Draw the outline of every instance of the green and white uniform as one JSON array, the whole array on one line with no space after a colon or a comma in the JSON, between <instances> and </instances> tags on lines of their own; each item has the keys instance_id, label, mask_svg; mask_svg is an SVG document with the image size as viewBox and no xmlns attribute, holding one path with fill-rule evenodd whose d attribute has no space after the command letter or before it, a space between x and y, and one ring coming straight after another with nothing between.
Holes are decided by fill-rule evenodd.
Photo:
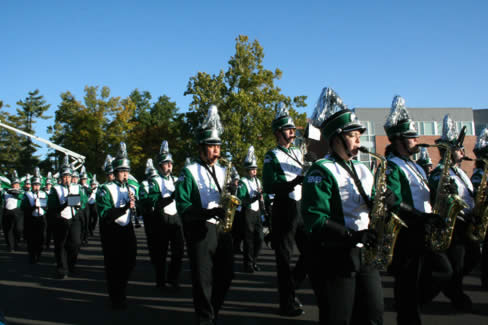
<instances>
[{"instance_id":1,"label":"green and white uniform","mask_svg":"<svg viewBox=\"0 0 488 325\"><path fill-rule=\"evenodd\" d=\"M336 156L330 155L325 158L317 161L310 168L305 178L303 191L302 208L305 226L306 230L312 233L312 237L316 240L323 234L323 225L330 219L340 224L353 231L360 231L368 228L369 220L369 208L360 193L355 183L349 174L338 162ZM374 178L371 171L363 164L355 160L345 164L352 164L367 195L371 196L374 182ZM325 237L320 240L327 240Z\"/></svg>"}]
</instances>

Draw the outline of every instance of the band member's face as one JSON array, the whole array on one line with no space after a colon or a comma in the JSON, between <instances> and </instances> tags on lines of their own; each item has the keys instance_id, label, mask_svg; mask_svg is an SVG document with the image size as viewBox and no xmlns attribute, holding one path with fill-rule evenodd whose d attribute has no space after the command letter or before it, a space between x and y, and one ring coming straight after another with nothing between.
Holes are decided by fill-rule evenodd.
<instances>
[{"instance_id":1,"label":"band member's face","mask_svg":"<svg viewBox=\"0 0 488 325\"><path fill-rule=\"evenodd\" d=\"M465 156L464 151L463 149L456 149L458 150L454 150L452 154L454 162L457 164L462 162L463 157Z\"/></svg>"},{"instance_id":2,"label":"band member's face","mask_svg":"<svg viewBox=\"0 0 488 325\"><path fill-rule=\"evenodd\" d=\"M33 184L32 187L32 191L37 192L40 190L41 185L39 184Z\"/></svg>"},{"instance_id":3,"label":"band member's face","mask_svg":"<svg viewBox=\"0 0 488 325\"><path fill-rule=\"evenodd\" d=\"M257 174L257 168L252 168L254 169L249 169L249 176L251 177L255 177Z\"/></svg>"},{"instance_id":4,"label":"band member's face","mask_svg":"<svg viewBox=\"0 0 488 325\"><path fill-rule=\"evenodd\" d=\"M76 177L72 177L71 182L71 183L76 184L77 184L79 179Z\"/></svg>"},{"instance_id":5,"label":"band member's face","mask_svg":"<svg viewBox=\"0 0 488 325\"><path fill-rule=\"evenodd\" d=\"M46 190L49 192L52 186L52 184L46 184Z\"/></svg>"},{"instance_id":6,"label":"band member's face","mask_svg":"<svg viewBox=\"0 0 488 325\"><path fill-rule=\"evenodd\" d=\"M220 150L221 146L219 145L212 144L208 144L204 146L203 151L203 155L202 160L206 161L209 165L211 165L215 164L220 156Z\"/></svg>"},{"instance_id":7,"label":"band member's face","mask_svg":"<svg viewBox=\"0 0 488 325\"><path fill-rule=\"evenodd\" d=\"M71 179L72 179L71 175L63 175L62 178L62 184L65 185L70 185L71 183Z\"/></svg>"},{"instance_id":8,"label":"band member's face","mask_svg":"<svg viewBox=\"0 0 488 325\"><path fill-rule=\"evenodd\" d=\"M413 154L418 153L420 150L421 149L417 146L418 142L418 138L405 138L404 141L405 145L410 153Z\"/></svg>"},{"instance_id":9,"label":"band member's face","mask_svg":"<svg viewBox=\"0 0 488 325\"><path fill-rule=\"evenodd\" d=\"M161 164L161 168L165 176L169 175L172 171L172 166L173 168L172 162L168 161Z\"/></svg>"},{"instance_id":10,"label":"band member's face","mask_svg":"<svg viewBox=\"0 0 488 325\"><path fill-rule=\"evenodd\" d=\"M25 187L26 189L30 189L31 188L31 184L25 184Z\"/></svg>"},{"instance_id":11,"label":"band member's face","mask_svg":"<svg viewBox=\"0 0 488 325\"><path fill-rule=\"evenodd\" d=\"M82 185L86 185L87 183L87 179L80 179L80 184Z\"/></svg>"},{"instance_id":12,"label":"band member's face","mask_svg":"<svg viewBox=\"0 0 488 325\"><path fill-rule=\"evenodd\" d=\"M15 189L20 189L20 184L18 183L14 183L13 185L12 183L12 188Z\"/></svg>"},{"instance_id":13,"label":"band member's face","mask_svg":"<svg viewBox=\"0 0 488 325\"><path fill-rule=\"evenodd\" d=\"M93 189L97 188L97 184L91 184L91 189Z\"/></svg>"},{"instance_id":14,"label":"band member's face","mask_svg":"<svg viewBox=\"0 0 488 325\"><path fill-rule=\"evenodd\" d=\"M113 173L107 175L107 179L108 181L112 181L115 180L115 177Z\"/></svg>"},{"instance_id":15,"label":"band member's face","mask_svg":"<svg viewBox=\"0 0 488 325\"><path fill-rule=\"evenodd\" d=\"M127 182L129 175L129 171L123 170L124 171L119 171L115 172L115 179L120 182L123 183Z\"/></svg>"},{"instance_id":16,"label":"band member's face","mask_svg":"<svg viewBox=\"0 0 488 325\"><path fill-rule=\"evenodd\" d=\"M292 143L293 141L296 137L296 129L290 128L288 129L284 129L280 131L277 131L278 140L278 144L283 145L281 146L286 146Z\"/></svg>"},{"instance_id":17,"label":"band member's face","mask_svg":"<svg viewBox=\"0 0 488 325\"><path fill-rule=\"evenodd\" d=\"M356 130L356 131L345 132L342 135L345 143L346 149L337 135L334 140L333 147L334 151L342 158L345 160L349 160L358 155L359 147L361 146L360 142L361 132ZM347 153L347 149L352 155L351 157Z\"/></svg>"}]
</instances>

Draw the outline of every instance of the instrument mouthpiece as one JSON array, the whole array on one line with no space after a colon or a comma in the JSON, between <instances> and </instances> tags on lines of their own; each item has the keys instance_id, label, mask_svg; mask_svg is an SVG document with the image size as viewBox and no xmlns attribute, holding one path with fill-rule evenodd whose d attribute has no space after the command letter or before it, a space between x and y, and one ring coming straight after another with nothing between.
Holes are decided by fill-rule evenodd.
<instances>
[{"instance_id":1,"label":"instrument mouthpiece","mask_svg":"<svg viewBox=\"0 0 488 325\"><path fill-rule=\"evenodd\" d=\"M422 147L427 148L432 146L428 144L426 144L420 143L422 144L417 144L418 147Z\"/></svg>"},{"instance_id":2,"label":"instrument mouthpiece","mask_svg":"<svg viewBox=\"0 0 488 325\"><path fill-rule=\"evenodd\" d=\"M362 146L358 148L358 150L364 153L369 153L369 151L366 147Z\"/></svg>"}]
</instances>

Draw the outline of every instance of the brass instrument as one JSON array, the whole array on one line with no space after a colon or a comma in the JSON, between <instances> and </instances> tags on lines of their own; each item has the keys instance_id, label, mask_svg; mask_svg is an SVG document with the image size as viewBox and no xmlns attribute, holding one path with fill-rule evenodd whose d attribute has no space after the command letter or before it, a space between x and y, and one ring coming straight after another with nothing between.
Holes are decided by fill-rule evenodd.
<instances>
[{"instance_id":1,"label":"brass instrument","mask_svg":"<svg viewBox=\"0 0 488 325\"><path fill-rule=\"evenodd\" d=\"M485 240L486 233L488 226L488 205L487 198L488 200L487 189L488 185L487 183L488 163L488 159L480 158L482 159L477 159L484 163L483 173L481 182L478 188L476 193L475 200L474 215L475 219L474 223L468 225L467 232L468 238L475 242L481 242Z\"/></svg>"},{"instance_id":2,"label":"brass instrument","mask_svg":"<svg viewBox=\"0 0 488 325\"><path fill-rule=\"evenodd\" d=\"M371 265L380 270L385 270L391 263L398 234L401 228L408 226L395 214L388 211L385 200L386 198L385 194L387 190L386 179L386 169L387 161L385 157L378 154L369 152L365 147L360 147L359 150L370 155L380 161L380 165L376 173L375 195L370 213L369 228L375 231L377 235L377 241L376 245L363 247L362 251L363 257L366 265Z\"/></svg>"},{"instance_id":3,"label":"brass instrument","mask_svg":"<svg viewBox=\"0 0 488 325\"><path fill-rule=\"evenodd\" d=\"M422 147L436 147L445 149L443 170L436 189L436 198L433 207L433 213L440 215L444 220L447 226L443 227L439 227L433 226L430 232L426 233L426 247L435 252L445 251L450 245L457 217L461 210L467 208L467 204L457 195L446 193L446 186L450 179L449 175L452 162L452 157L451 155L453 146L449 144L441 142L433 145L425 144L418 144Z\"/></svg>"},{"instance_id":4,"label":"brass instrument","mask_svg":"<svg viewBox=\"0 0 488 325\"><path fill-rule=\"evenodd\" d=\"M219 160L226 165L226 172L225 176L219 204L225 211L225 215L223 220L218 223L218 230L222 232L231 232L233 223L236 209L241 203L240 199L230 193L227 185L230 183L231 179L232 163L225 159L220 158Z\"/></svg>"}]
</instances>

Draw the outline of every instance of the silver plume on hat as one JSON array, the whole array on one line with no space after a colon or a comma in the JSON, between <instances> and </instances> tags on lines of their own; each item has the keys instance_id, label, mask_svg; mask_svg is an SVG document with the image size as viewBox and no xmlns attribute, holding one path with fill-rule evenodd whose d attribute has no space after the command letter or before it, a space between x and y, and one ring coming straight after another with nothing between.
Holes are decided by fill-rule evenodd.
<instances>
[{"instance_id":1,"label":"silver plume on hat","mask_svg":"<svg viewBox=\"0 0 488 325\"><path fill-rule=\"evenodd\" d=\"M449 114L445 114L443 121L443 126L441 140L450 142L456 140L457 140L458 136L457 126L454 120L453 121Z\"/></svg>"},{"instance_id":2,"label":"silver plume on hat","mask_svg":"<svg viewBox=\"0 0 488 325\"><path fill-rule=\"evenodd\" d=\"M248 165L256 165L257 159L256 160L255 150L253 145L252 145L250 146L249 146L247 154L244 160L244 163Z\"/></svg>"},{"instance_id":3,"label":"silver plume on hat","mask_svg":"<svg viewBox=\"0 0 488 325\"><path fill-rule=\"evenodd\" d=\"M322 90L314 110L311 120L313 126L319 128L321 127L325 120L327 120L329 117L342 110L348 109L339 96L333 89L326 87L325 86Z\"/></svg>"},{"instance_id":4,"label":"silver plume on hat","mask_svg":"<svg viewBox=\"0 0 488 325\"><path fill-rule=\"evenodd\" d=\"M217 130L219 137L223 132L223 127L221 123L219 114L218 113L218 109L216 105L211 105L208 111L207 115L204 120L201 124L200 129L205 130L209 129L213 129Z\"/></svg>"},{"instance_id":5,"label":"silver plume on hat","mask_svg":"<svg viewBox=\"0 0 488 325\"><path fill-rule=\"evenodd\" d=\"M398 124L399 121L406 120L410 119L410 117L407 110L406 111L405 100L402 96L396 95L393 99L391 109L388 117L385 124L385 128L389 128Z\"/></svg>"},{"instance_id":6,"label":"silver plume on hat","mask_svg":"<svg viewBox=\"0 0 488 325\"><path fill-rule=\"evenodd\" d=\"M116 158L128 158L127 149L125 142L120 142L119 146L119 150L118 150Z\"/></svg>"},{"instance_id":7,"label":"silver plume on hat","mask_svg":"<svg viewBox=\"0 0 488 325\"><path fill-rule=\"evenodd\" d=\"M428 152L428 149L424 147L422 147L420 151L419 158L419 160L431 161L430 156Z\"/></svg>"},{"instance_id":8,"label":"silver plume on hat","mask_svg":"<svg viewBox=\"0 0 488 325\"><path fill-rule=\"evenodd\" d=\"M475 151L478 151L488 146L488 128L484 128L481 132L477 139L477 141L474 148Z\"/></svg>"},{"instance_id":9,"label":"silver plume on hat","mask_svg":"<svg viewBox=\"0 0 488 325\"><path fill-rule=\"evenodd\" d=\"M37 177L41 177L40 170L40 168L39 167L35 167L34 171L34 175L32 176Z\"/></svg>"},{"instance_id":10,"label":"silver plume on hat","mask_svg":"<svg viewBox=\"0 0 488 325\"><path fill-rule=\"evenodd\" d=\"M277 107L275 116L275 120L276 120L283 117L289 116L289 109L285 103L281 102L280 102Z\"/></svg>"},{"instance_id":11,"label":"silver plume on hat","mask_svg":"<svg viewBox=\"0 0 488 325\"><path fill-rule=\"evenodd\" d=\"M147 158L146 167L146 172L149 169L155 169L153 162L153 159L149 158L148 160Z\"/></svg>"},{"instance_id":12,"label":"silver plume on hat","mask_svg":"<svg viewBox=\"0 0 488 325\"><path fill-rule=\"evenodd\" d=\"M112 164L112 161L115 159L109 154L107 154L106 158L102 167L103 168L104 168Z\"/></svg>"},{"instance_id":13,"label":"silver plume on hat","mask_svg":"<svg viewBox=\"0 0 488 325\"><path fill-rule=\"evenodd\" d=\"M47 177L49 179L53 178L52 177L52 173L50 172L48 172Z\"/></svg>"},{"instance_id":14,"label":"silver plume on hat","mask_svg":"<svg viewBox=\"0 0 488 325\"><path fill-rule=\"evenodd\" d=\"M169 153L169 146L167 141L165 140L163 140L160 149L160 154L165 154Z\"/></svg>"}]
</instances>

